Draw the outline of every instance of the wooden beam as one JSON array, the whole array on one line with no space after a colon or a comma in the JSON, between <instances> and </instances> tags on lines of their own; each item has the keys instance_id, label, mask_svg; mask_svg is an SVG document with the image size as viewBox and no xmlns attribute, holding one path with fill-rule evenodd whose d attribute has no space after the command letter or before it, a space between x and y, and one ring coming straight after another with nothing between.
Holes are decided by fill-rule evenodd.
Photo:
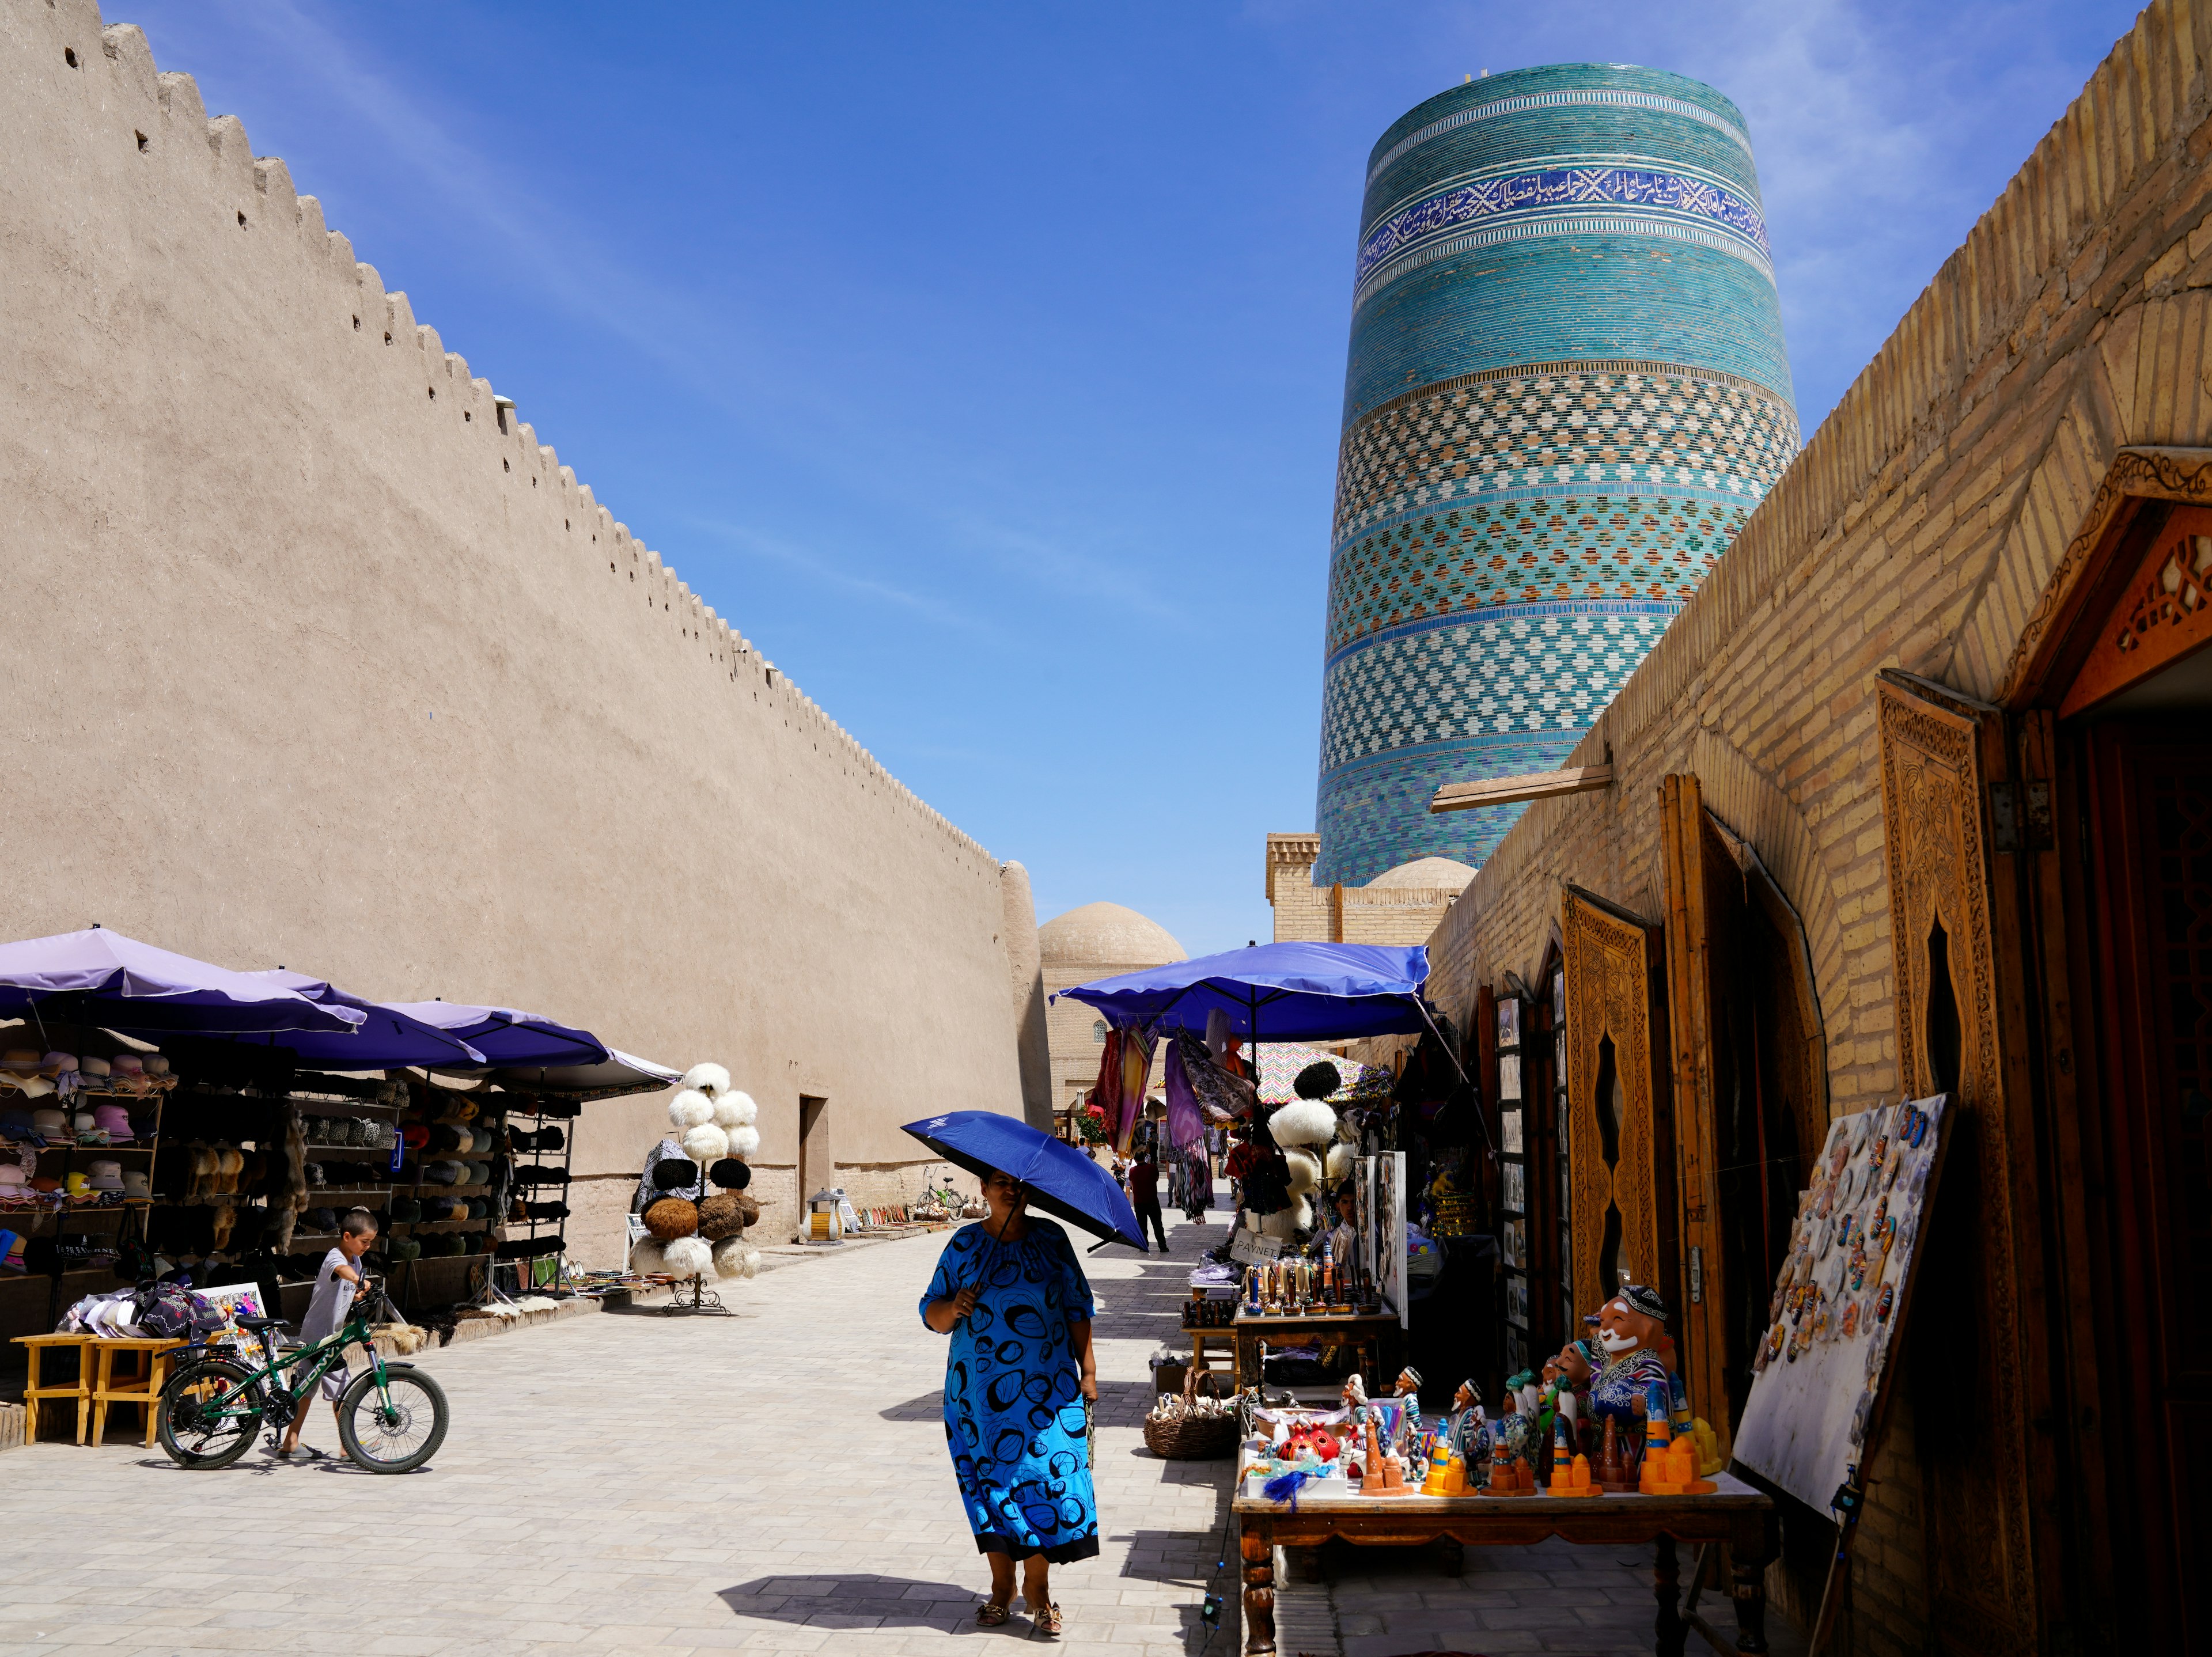
<instances>
[{"instance_id":1,"label":"wooden beam","mask_svg":"<svg viewBox=\"0 0 2212 1657\"><path fill-rule=\"evenodd\" d=\"M1609 763L1446 785L1437 790L1427 808L1431 814L1482 807L1519 804L1539 799L1596 791L1612 786L1614 768Z\"/></svg>"}]
</instances>

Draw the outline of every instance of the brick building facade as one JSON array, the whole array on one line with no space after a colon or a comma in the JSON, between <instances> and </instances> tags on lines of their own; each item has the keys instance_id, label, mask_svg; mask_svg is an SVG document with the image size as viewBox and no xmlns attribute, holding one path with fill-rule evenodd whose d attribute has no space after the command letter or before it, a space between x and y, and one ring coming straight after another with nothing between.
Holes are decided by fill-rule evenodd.
<instances>
[{"instance_id":1,"label":"brick building facade","mask_svg":"<svg viewBox=\"0 0 2212 1657\"><path fill-rule=\"evenodd\" d=\"M1568 760L1615 767L1608 790L1530 805L1432 936L1438 1004L1479 1035L1496 998L1519 996L1535 1032L1635 1013L1607 1059L1636 1071L1651 1125L1661 1188L1675 1187L1662 1234L1738 1235L1755 1217L1713 1197L1690 1126L1720 1097L1750 1098L1784 1144L1882 1100L1948 1090L1967 1108L1929 1245L1936 1284L1905 1332L1899 1411L1875 1465L1841 1633L1852 1651L2105 1649L2148 1640L2203 1650L2209 1623L2183 1593L2187 1562L2212 1555L2182 1451L2212 1393L2212 1344L2195 1332L2212 1278L2205 858L2212 845L2212 753L2203 744L2212 626L2212 0L2178 0L2147 9L1911 309ZM1721 997L1745 1044L1728 1050L1687 1013L1714 977L1698 906L1717 891L1731 905L1743 973ZM1825 1515L1796 1508L1771 1582L1785 1607L1809 1618L1830 1535ZM1561 1249L1535 1253L1528 1342L1544 1350L1572 1308L1572 1217ZM1632 983L1577 946L1578 928L1600 924L1641 941ZM1567 1058L1565 1120L1597 1109L1596 1075ZM1570 1155L1534 1111L1532 1161Z\"/></svg>"}]
</instances>

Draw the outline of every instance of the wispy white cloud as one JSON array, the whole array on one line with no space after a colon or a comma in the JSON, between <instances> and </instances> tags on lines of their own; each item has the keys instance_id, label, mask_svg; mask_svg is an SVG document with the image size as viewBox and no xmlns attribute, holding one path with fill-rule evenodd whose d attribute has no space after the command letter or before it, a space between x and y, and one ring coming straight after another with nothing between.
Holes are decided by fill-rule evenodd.
<instances>
[{"instance_id":1,"label":"wispy white cloud","mask_svg":"<svg viewBox=\"0 0 2212 1657\"><path fill-rule=\"evenodd\" d=\"M994 631L975 612L848 568L817 553L744 525L696 519L685 520L692 529L714 537L737 549L740 553L794 570L812 582L919 616L944 628L980 636L994 636Z\"/></svg>"}]
</instances>

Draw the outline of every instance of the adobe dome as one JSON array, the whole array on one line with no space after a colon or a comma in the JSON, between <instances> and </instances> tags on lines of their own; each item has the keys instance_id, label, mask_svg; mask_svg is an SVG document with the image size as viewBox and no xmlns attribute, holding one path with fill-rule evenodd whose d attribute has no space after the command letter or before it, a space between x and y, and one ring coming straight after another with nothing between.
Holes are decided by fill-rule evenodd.
<instances>
[{"instance_id":1,"label":"adobe dome","mask_svg":"<svg viewBox=\"0 0 2212 1657\"><path fill-rule=\"evenodd\" d=\"M1154 965L1188 959L1187 952L1164 928L1139 913L1113 902L1097 901L1068 911L1038 927L1038 943L1044 966Z\"/></svg>"},{"instance_id":2,"label":"adobe dome","mask_svg":"<svg viewBox=\"0 0 2212 1657\"><path fill-rule=\"evenodd\" d=\"M1450 859L1432 856L1415 859L1398 865L1367 883L1368 888L1417 888L1463 889L1477 871L1474 868Z\"/></svg>"}]
</instances>

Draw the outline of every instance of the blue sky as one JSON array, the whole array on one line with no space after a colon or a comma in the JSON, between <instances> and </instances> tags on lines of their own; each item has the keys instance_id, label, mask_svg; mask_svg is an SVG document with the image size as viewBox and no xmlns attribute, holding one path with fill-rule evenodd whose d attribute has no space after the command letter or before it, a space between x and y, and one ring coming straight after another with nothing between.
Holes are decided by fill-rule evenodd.
<instances>
[{"instance_id":1,"label":"blue sky","mask_svg":"<svg viewBox=\"0 0 2212 1657\"><path fill-rule=\"evenodd\" d=\"M906 782L994 852L1030 866L1042 918L1103 897L1152 913L1196 954L1267 937L1262 836L1313 826L1327 543L1360 180L1371 142L1402 111L1468 74L1562 60L1638 61L1707 80L1745 109L1756 144L1802 416L1809 434L2134 16L2115 0L1655 4L1243 3L654 5L112 0L108 19L144 27L161 67L194 74L212 113L233 113L447 343L505 394L611 509Z\"/></svg>"}]
</instances>

